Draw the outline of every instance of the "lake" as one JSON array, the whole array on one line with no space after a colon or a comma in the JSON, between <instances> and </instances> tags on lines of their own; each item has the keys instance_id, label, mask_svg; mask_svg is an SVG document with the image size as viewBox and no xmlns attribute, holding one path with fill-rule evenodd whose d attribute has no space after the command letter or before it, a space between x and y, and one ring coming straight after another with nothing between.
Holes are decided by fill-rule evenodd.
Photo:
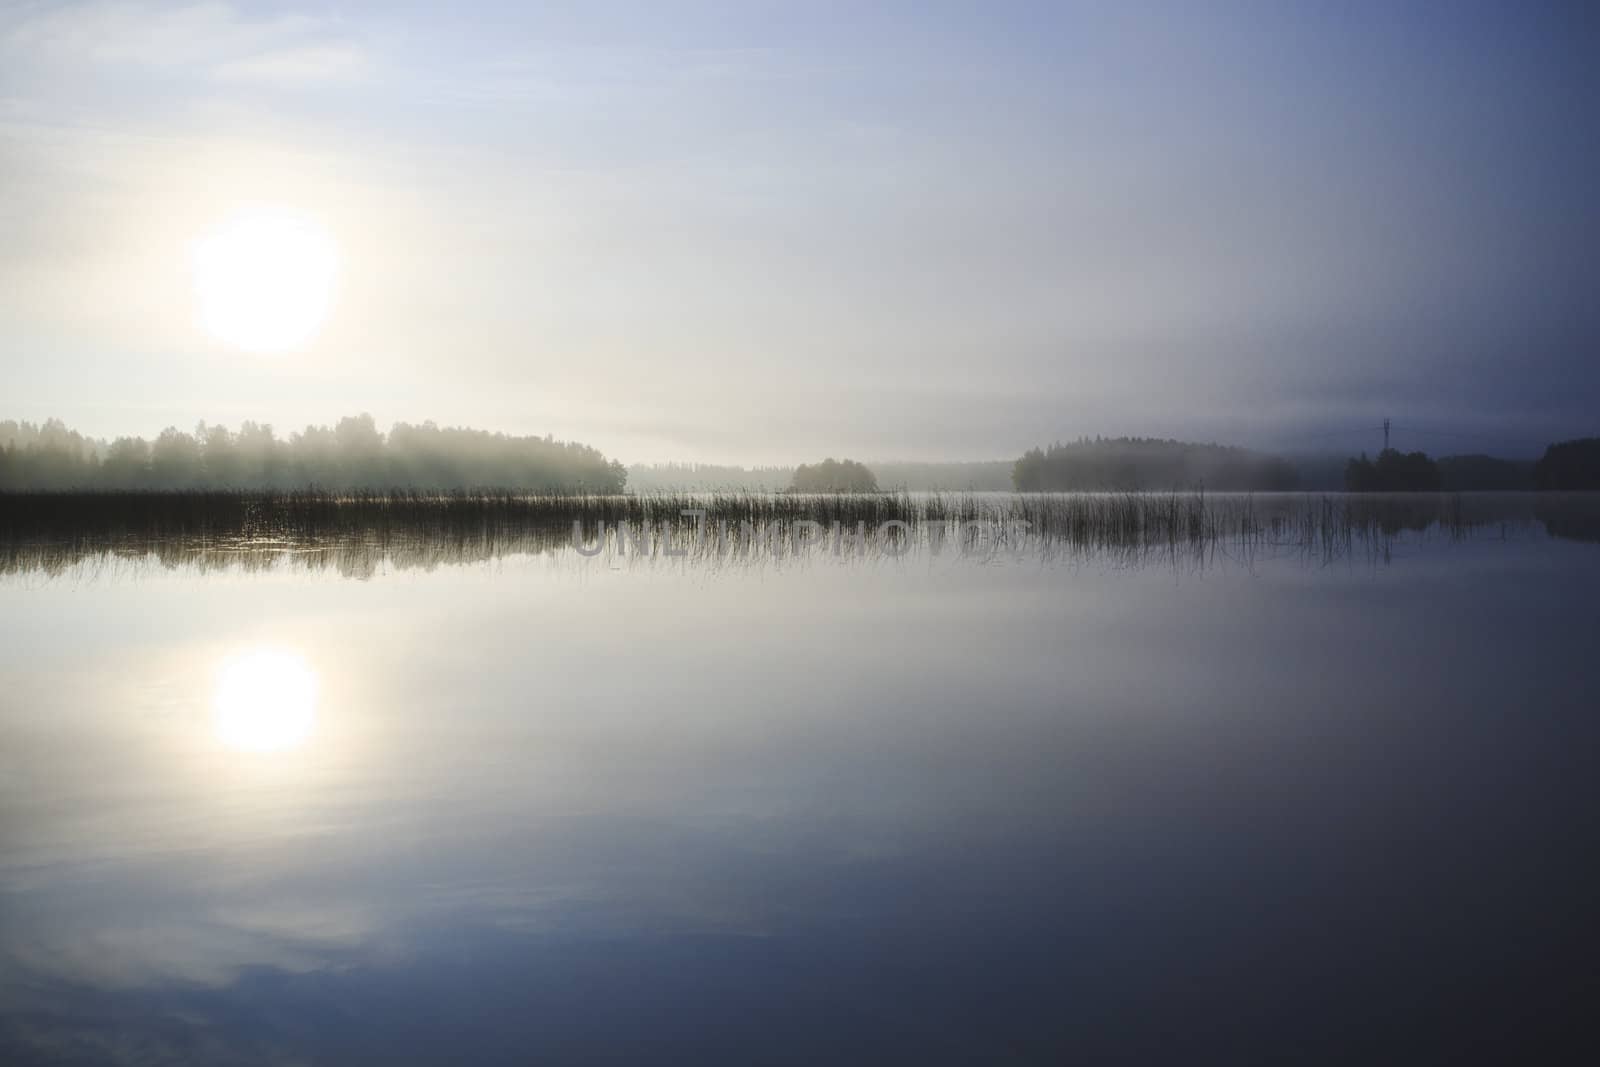
<instances>
[{"instance_id":1,"label":"lake","mask_svg":"<svg viewBox=\"0 0 1600 1067\"><path fill-rule=\"evenodd\" d=\"M913 525L908 550L638 553L557 533L521 540L429 528L410 538L11 537L0 577L0 1059L8 1063L639 1063L1384 1061L1519 1056L1577 1024L1576 975L1592 968L1600 682L1600 544L1592 499L1537 506L1531 496L1466 501L1464 521L1374 522L1335 552L1292 533L1163 544L1002 536L978 551L934 550Z\"/></svg>"}]
</instances>

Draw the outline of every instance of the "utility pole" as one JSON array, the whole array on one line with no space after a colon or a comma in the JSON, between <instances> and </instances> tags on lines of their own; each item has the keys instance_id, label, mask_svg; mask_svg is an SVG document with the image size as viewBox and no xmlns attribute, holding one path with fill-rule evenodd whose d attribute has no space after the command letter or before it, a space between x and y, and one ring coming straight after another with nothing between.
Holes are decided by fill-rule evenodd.
<instances>
[{"instance_id":1,"label":"utility pole","mask_svg":"<svg viewBox=\"0 0 1600 1067\"><path fill-rule=\"evenodd\" d=\"M1391 421L1389 417L1385 417L1383 421L1384 443L1383 447L1384 451L1388 451L1390 447L1390 433Z\"/></svg>"}]
</instances>

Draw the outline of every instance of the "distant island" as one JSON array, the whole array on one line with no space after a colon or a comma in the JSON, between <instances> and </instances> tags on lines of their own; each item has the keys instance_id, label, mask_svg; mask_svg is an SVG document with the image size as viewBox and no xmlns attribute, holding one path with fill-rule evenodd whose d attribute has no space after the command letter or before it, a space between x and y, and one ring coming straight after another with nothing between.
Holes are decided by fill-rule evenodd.
<instances>
[{"instance_id":1,"label":"distant island","mask_svg":"<svg viewBox=\"0 0 1600 1067\"><path fill-rule=\"evenodd\" d=\"M535 436L515 436L472 429L397 422L386 435L378 430L371 415L365 414L341 418L334 427L314 426L280 439L270 425L246 422L236 431L202 422L192 434L168 427L151 442L139 437L120 437L108 443L92 440L52 419L42 425L0 420L0 489L91 490L279 490L313 488L328 490L408 488L422 490L481 488L524 489L613 493L624 490L626 469L590 446Z\"/></svg>"},{"instance_id":2,"label":"distant island","mask_svg":"<svg viewBox=\"0 0 1600 1067\"><path fill-rule=\"evenodd\" d=\"M797 492L832 493L846 493L879 492L879 487L875 475L864 464L850 459L836 460L830 457L815 465L799 465L792 475L790 488Z\"/></svg>"}]
</instances>

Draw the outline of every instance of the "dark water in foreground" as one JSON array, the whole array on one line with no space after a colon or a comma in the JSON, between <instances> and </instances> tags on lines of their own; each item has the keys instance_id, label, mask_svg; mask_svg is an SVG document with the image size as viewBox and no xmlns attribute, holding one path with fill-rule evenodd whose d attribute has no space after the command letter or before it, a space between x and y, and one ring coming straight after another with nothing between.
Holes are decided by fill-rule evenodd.
<instances>
[{"instance_id":1,"label":"dark water in foreground","mask_svg":"<svg viewBox=\"0 0 1600 1067\"><path fill-rule=\"evenodd\" d=\"M1110 551L772 560L584 559L556 544L532 553L340 545L272 558L206 550L13 552L0 584L0 1063L618 1063L1423 1061L1526 1056L1536 1045L1580 1033L1579 976L1592 970L1600 787L1596 783L1600 545L1531 519L1461 531L1399 529L1373 552L1170 555Z\"/></svg>"}]
</instances>

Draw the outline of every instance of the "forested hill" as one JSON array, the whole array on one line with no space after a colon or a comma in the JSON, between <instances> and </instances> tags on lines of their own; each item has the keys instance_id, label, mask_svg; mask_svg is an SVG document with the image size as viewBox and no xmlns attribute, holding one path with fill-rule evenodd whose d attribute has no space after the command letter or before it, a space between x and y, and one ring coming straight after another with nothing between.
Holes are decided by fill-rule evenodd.
<instances>
[{"instance_id":1,"label":"forested hill","mask_svg":"<svg viewBox=\"0 0 1600 1067\"><path fill-rule=\"evenodd\" d=\"M1203 489L1215 491L1265 491L1297 489L1300 480L1295 465L1282 458L1235 447L1146 438L1084 438L1068 444L1056 443L1044 449L1032 448L1017 461L1013 469L1013 486L1020 491L1103 491Z\"/></svg>"},{"instance_id":2,"label":"forested hill","mask_svg":"<svg viewBox=\"0 0 1600 1067\"><path fill-rule=\"evenodd\" d=\"M481 488L608 492L623 490L626 470L590 446L535 436L515 436L473 429L396 423L387 434L378 431L370 414L343 418L333 427L313 426L279 439L270 425L246 422L236 431L202 422L192 434L169 427L152 440L127 436L108 442L90 439L52 419L41 425L0 420L0 489L115 489L119 490L258 489L448 489Z\"/></svg>"}]
</instances>

